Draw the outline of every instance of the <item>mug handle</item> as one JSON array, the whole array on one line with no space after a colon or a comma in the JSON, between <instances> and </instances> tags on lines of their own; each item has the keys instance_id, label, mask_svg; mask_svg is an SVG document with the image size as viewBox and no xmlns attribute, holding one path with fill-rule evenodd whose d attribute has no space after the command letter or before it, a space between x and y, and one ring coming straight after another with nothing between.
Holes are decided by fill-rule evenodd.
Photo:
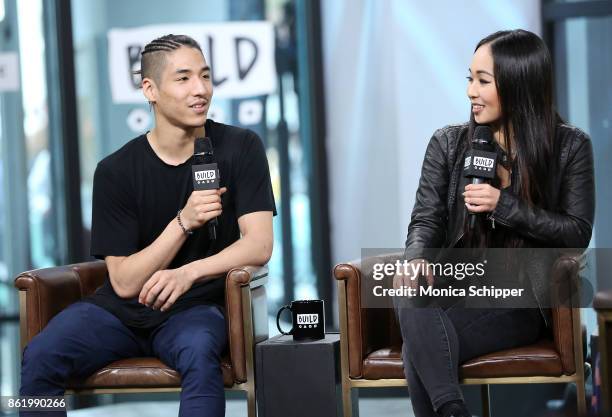
<instances>
[{"instance_id":1,"label":"mug handle","mask_svg":"<svg viewBox=\"0 0 612 417\"><path fill-rule=\"evenodd\" d=\"M277 327L279 331L282 335L292 335L293 333L293 327L289 332L285 332L281 329L280 324L280 317L282 313L285 309L289 309L287 310L292 311L290 305L285 305L278 311L276 321Z\"/></svg>"}]
</instances>

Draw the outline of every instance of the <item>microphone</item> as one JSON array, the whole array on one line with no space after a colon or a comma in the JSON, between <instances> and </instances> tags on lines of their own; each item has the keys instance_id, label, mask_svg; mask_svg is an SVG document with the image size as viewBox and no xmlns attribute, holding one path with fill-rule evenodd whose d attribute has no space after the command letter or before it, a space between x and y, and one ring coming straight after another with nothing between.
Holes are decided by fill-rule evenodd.
<instances>
[{"instance_id":1,"label":"microphone","mask_svg":"<svg viewBox=\"0 0 612 417\"><path fill-rule=\"evenodd\" d=\"M214 156L212 141L207 137L195 139L194 148L194 159L192 167L193 179L193 186L194 190L206 190L219 189L220 179L220 174ZM207 223L208 232L210 240L216 240L216 228L218 224L218 220L216 217L209 220Z\"/></svg>"},{"instance_id":2,"label":"microphone","mask_svg":"<svg viewBox=\"0 0 612 417\"><path fill-rule=\"evenodd\" d=\"M488 183L494 178L496 174L497 154L493 146L493 134L490 128L486 126L476 126L473 138L471 142L471 148L466 153L463 172L464 177L471 178L471 184L477 184ZM469 226L470 231L474 228L478 213L470 213Z\"/></svg>"}]
</instances>

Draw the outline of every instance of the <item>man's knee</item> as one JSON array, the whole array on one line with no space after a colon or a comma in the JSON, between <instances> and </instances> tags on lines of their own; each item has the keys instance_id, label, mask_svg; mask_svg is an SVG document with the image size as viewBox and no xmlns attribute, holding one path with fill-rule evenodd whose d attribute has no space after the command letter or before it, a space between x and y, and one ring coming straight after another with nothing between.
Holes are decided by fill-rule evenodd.
<instances>
[{"instance_id":1,"label":"man's knee","mask_svg":"<svg viewBox=\"0 0 612 417\"><path fill-rule=\"evenodd\" d=\"M51 337L44 333L39 334L30 341L24 349L22 363L22 368L30 367L39 368L43 368L54 361L56 359L58 352L57 346L53 342Z\"/></svg>"},{"instance_id":2,"label":"man's knee","mask_svg":"<svg viewBox=\"0 0 612 417\"><path fill-rule=\"evenodd\" d=\"M46 392L39 392L40 390L47 391L49 383L58 386L62 384L65 376L63 370L66 366L62 363L60 350L54 344L46 335L41 333L34 338L25 348L23 354L21 372L21 390L22 395L39 395Z\"/></svg>"},{"instance_id":3,"label":"man's knee","mask_svg":"<svg viewBox=\"0 0 612 417\"><path fill-rule=\"evenodd\" d=\"M73 370L79 360L90 355L88 346L94 346L88 330L91 325L90 317L83 313L87 312L88 305L84 303L76 303L61 312L52 319L43 330L28 343L24 350L22 360L22 379L29 379L41 377L56 380L60 380L68 376Z\"/></svg>"},{"instance_id":4,"label":"man's knee","mask_svg":"<svg viewBox=\"0 0 612 417\"><path fill-rule=\"evenodd\" d=\"M72 335L81 333L86 327L87 323L80 319L80 309L84 308L77 303L70 306L54 317L41 332L34 337L27 345L23 353L23 357L22 362L23 366L44 367L48 365L55 364L60 357L67 346L66 342Z\"/></svg>"},{"instance_id":5,"label":"man's knee","mask_svg":"<svg viewBox=\"0 0 612 417\"><path fill-rule=\"evenodd\" d=\"M180 345L180 354L178 358L179 362L178 367L185 369L198 369L219 367L221 358L223 341L217 340L213 334L202 329L195 334L181 336L178 341Z\"/></svg>"},{"instance_id":6,"label":"man's knee","mask_svg":"<svg viewBox=\"0 0 612 417\"><path fill-rule=\"evenodd\" d=\"M205 362L214 361L219 362L221 353L216 342L211 341L207 340L205 341L200 339L198 343L197 338L196 337L196 341L191 343L187 345L184 349L188 354L189 357L196 361L204 360Z\"/></svg>"}]
</instances>

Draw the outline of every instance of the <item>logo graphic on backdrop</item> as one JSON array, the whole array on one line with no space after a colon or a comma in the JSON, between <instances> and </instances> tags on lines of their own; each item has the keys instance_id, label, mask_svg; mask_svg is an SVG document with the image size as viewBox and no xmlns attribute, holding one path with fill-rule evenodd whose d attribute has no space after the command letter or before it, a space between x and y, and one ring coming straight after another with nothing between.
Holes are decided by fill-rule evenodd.
<instances>
[{"instance_id":1,"label":"logo graphic on backdrop","mask_svg":"<svg viewBox=\"0 0 612 417\"><path fill-rule=\"evenodd\" d=\"M185 34L190 36L200 43L208 63L212 70L212 78L216 98L241 98L269 94L276 90L276 73L274 57L274 31L271 23L262 20L254 22L232 22L208 24L196 24L153 25L129 29L111 29L108 33L109 70L112 98L115 103L143 103L144 99L139 88L141 77L133 75L133 71L140 69L140 53L151 40L168 33Z\"/></svg>"}]
</instances>

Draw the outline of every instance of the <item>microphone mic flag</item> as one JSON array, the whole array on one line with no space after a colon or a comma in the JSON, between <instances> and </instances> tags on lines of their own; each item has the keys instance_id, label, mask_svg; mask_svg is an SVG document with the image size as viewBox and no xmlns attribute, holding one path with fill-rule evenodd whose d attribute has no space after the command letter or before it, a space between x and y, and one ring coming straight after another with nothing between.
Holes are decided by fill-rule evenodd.
<instances>
[{"instance_id":1,"label":"microphone mic flag","mask_svg":"<svg viewBox=\"0 0 612 417\"><path fill-rule=\"evenodd\" d=\"M493 135L491 129L486 126L476 126L471 144L471 148L466 153L464 163L463 173L464 177L471 178L471 184L476 184L489 183L496 176L497 154L493 146ZM477 215L476 213L470 213L469 226L470 230L474 228Z\"/></svg>"},{"instance_id":2,"label":"microphone mic flag","mask_svg":"<svg viewBox=\"0 0 612 417\"><path fill-rule=\"evenodd\" d=\"M195 191L206 190L219 189L220 183L220 175L218 167L214 157L212 142L209 137L203 138L196 138L194 145L194 159L192 167L193 181L193 187ZM216 239L216 228L219 220L215 217L207 222L209 237L212 241Z\"/></svg>"}]
</instances>

